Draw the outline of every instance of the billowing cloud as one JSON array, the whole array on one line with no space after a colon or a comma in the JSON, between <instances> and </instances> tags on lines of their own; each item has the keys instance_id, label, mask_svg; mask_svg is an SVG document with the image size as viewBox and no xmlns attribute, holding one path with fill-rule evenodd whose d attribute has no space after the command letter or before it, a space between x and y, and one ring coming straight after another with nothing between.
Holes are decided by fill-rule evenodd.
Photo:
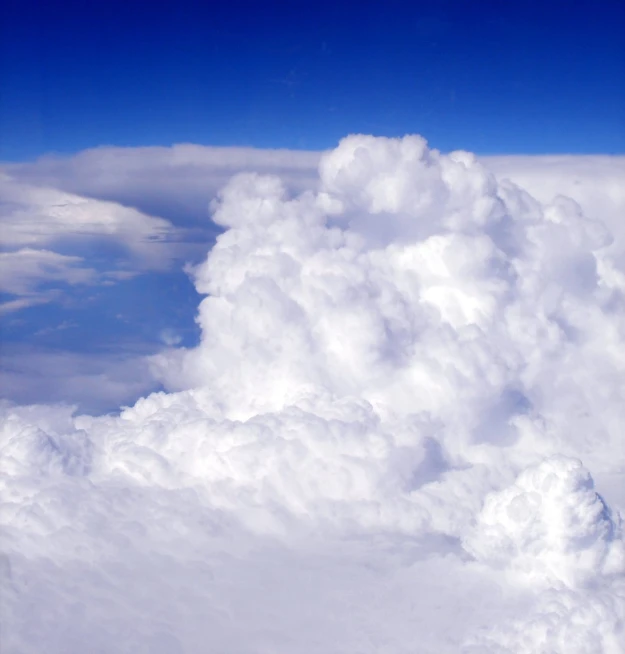
<instances>
[{"instance_id":1,"label":"billowing cloud","mask_svg":"<svg viewBox=\"0 0 625 654\"><path fill-rule=\"evenodd\" d=\"M111 284L147 271L164 271L174 265L181 267L186 261L197 261L211 244L217 231L208 216L209 203L232 175L246 169L278 173L298 191L310 186L316 176L318 153L262 150L247 148L213 148L191 145L177 145L170 148L100 148L79 153L75 157L62 158L46 156L33 163L3 165L0 169L0 248L14 252L22 248L52 252L58 256L96 256L101 275L97 282ZM15 311L40 302L32 295L27 298L15 297L3 304L4 312ZM63 297L59 288L47 295L45 301ZM54 277L41 280L53 285Z\"/></svg>"},{"instance_id":2,"label":"billowing cloud","mask_svg":"<svg viewBox=\"0 0 625 654\"><path fill-rule=\"evenodd\" d=\"M512 182L500 180L469 153L439 154L418 137L388 139L350 135L320 159L318 183L296 194L275 175L239 173L225 186L212 206L214 222L223 229L205 260L190 271L203 298L197 314L203 337L197 348L169 348L151 360L153 371L166 387L114 415L73 417L71 408L5 405L0 456L3 502L0 517L6 535L3 606L7 652L70 651L89 643L93 651L203 652L357 652L591 652L614 654L622 651L624 555L618 503L603 480L623 478L619 449L625 420L625 305L619 279L619 235L568 197L538 200Z\"/></svg>"},{"instance_id":3,"label":"billowing cloud","mask_svg":"<svg viewBox=\"0 0 625 654\"><path fill-rule=\"evenodd\" d=\"M596 577L621 571L624 563L623 543L620 539L620 526L614 521L606 504L595 491L589 472L575 459L552 457L546 459L539 465L525 470L511 487L487 497L474 533L466 540L466 547L477 558L511 570L537 584L561 582L572 588L591 585Z\"/></svg>"}]
</instances>

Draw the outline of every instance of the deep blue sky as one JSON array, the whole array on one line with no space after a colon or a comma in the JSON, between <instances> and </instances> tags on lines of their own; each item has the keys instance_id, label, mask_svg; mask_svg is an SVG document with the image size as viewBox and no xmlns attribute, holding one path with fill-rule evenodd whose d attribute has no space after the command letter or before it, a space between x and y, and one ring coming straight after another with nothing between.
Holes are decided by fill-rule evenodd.
<instances>
[{"instance_id":1,"label":"deep blue sky","mask_svg":"<svg viewBox=\"0 0 625 654\"><path fill-rule=\"evenodd\" d=\"M387 2L286 2L217 0L152 3L141 1L0 0L0 160L25 160L49 151L68 152L105 144L126 146L187 142L315 149L332 147L341 136L354 131L394 136L417 131L442 150L462 148L482 153L625 152L625 4L622 0L515 2L466 1Z\"/></svg>"}]
</instances>

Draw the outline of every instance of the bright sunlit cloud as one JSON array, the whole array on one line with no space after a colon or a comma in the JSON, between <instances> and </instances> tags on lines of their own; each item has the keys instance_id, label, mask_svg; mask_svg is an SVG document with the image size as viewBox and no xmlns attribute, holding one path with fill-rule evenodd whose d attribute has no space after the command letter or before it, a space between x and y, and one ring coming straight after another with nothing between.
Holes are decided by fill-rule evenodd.
<instances>
[{"instance_id":1,"label":"bright sunlit cloud","mask_svg":"<svg viewBox=\"0 0 625 654\"><path fill-rule=\"evenodd\" d=\"M625 422L625 325L623 236L617 216L621 192L595 206L557 194L543 177L536 197L510 180L528 173L508 160L494 162L501 176L467 152L440 154L417 135L395 140L358 135L344 138L336 149L318 156L318 178L298 189L299 172L261 169L236 173L211 202L211 216L221 232L205 257L188 268L199 295L199 344L183 347L176 328L160 329L161 353L140 360L167 390L146 396L117 414L78 417L71 405L3 405L0 455L4 544L2 610L6 652L72 651L189 653L198 652L316 652L619 653L623 648L625 556L618 508L623 506L622 426ZM28 298L42 269L70 284L91 283L85 262L35 250L22 244L3 261L29 261L9 269L6 291ZM129 355L126 375L137 393L145 392L145 376ZM139 234L164 226L160 219L137 218ZM570 162L585 193L583 162ZM66 386L68 396L81 394L80 383ZM113 193L131 193L132 179ZM117 393L103 378L101 393ZM87 380L98 393L97 375Z\"/></svg>"}]
</instances>

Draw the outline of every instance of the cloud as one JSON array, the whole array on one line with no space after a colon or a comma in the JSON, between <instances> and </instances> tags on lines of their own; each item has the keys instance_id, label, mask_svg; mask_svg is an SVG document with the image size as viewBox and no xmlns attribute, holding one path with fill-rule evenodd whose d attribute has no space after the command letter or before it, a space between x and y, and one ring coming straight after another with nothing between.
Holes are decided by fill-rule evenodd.
<instances>
[{"instance_id":1,"label":"cloud","mask_svg":"<svg viewBox=\"0 0 625 654\"><path fill-rule=\"evenodd\" d=\"M20 297L4 303L2 307L5 312L61 298L63 294L58 283L111 283L129 278L147 270L162 270L168 268L181 250L181 245L171 241L180 240L171 224L166 220L146 215L136 210L116 203L91 199L49 187L22 183L3 173L0 179L0 218L2 225L0 245L4 251L0 254L3 271L3 291ZM34 287L45 284L49 292L34 294ZM88 253L90 260L86 266L85 257Z\"/></svg>"},{"instance_id":2,"label":"cloud","mask_svg":"<svg viewBox=\"0 0 625 654\"><path fill-rule=\"evenodd\" d=\"M578 460L560 457L551 457L523 471L512 486L487 496L475 528L467 536L463 546L479 560L514 577L515 581L540 589L529 616L484 630L475 638L469 651L493 651L534 652L538 651L617 652L622 648L619 638L625 616L622 600L625 553L620 517L614 516L602 498L595 492L591 476Z\"/></svg>"},{"instance_id":3,"label":"cloud","mask_svg":"<svg viewBox=\"0 0 625 654\"><path fill-rule=\"evenodd\" d=\"M203 335L196 348L169 348L151 359L152 371L167 387L110 416L73 416L71 408L5 405L0 450L3 502L0 517L6 535L3 610L7 652L35 652L45 641L50 652L64 652L89 643L93 651L198 652L202 651L347 652L619 652L623 623L623 542L619 515L600 480L624 475L618 456L625 416L625 306L618 276L620 234L568 198L537 199L511 181L501 180L474 156L463 152L442 155L417 136L390 140L354 134L320 158L318 182L297 194L276 176L247 172L233 176L212 205L212 219L223 230L205 260L190 270L202 299L196 316ZM165 342L175 346L175 335L163 333Z\"/></svg>"},{"instance_id":4,"label":"cloud","mask_svg":"<svg viewBox=\"0 0 625 654\"><path fill-rule=\"evenodd\" d=\"M31 163L5 165L7 173L23 183L49 187L91 198L118 203L152 215L163 216L179 227L194 228L204 235L204 243L216 233L205 225L208 205L219 189L235 174L242 171L259 172L279 175L295 193L312 187L316 183L319 154L315 152L228 147L212 147L189 144L178 144L171 147L120 148L104 147L83 151L72 157L45 156Z\"/></svg>"},{"instance_id":5,"label":"cloud","mask_svg":"<svg viewBox=\"0 0 625 654\"><path fill-rule=\"evenodd\" d=\"M601 219L614 234L616 243L623 248L623 224L622 217L625 210L625 190L623 190L622 179L625 174L625 156L594 155L580 156L556 155L547 156L498 156L486 157L482 159L496 175L500 179L509 179L528 191L541 202L549 202L559 195L571 198L581 205L586 215L592 218Z\"/></svg>"},{"instance_id":6,"label":"cloud","mask_svg":"<svg viewBox=\"0 0 625 654\"><path fill-rule=\"evenodd\" d=\"M143 395L158 387L150 373L149 365L140 343L123 347L119 344L114 350L100 350L74 351L57 347L40 347L34 339L25 344L4 342L2 350L2 367L0 371L0 388L2 396L20 404L29 404L38 400L51 403L70 404L84 412L95 413L118 411L120 406L130 404ZM59 326L43 328L38 336L65 330L69 332L67 339L76 339L74 333L76 324L62 322Z\"/></svg>"},{"instance_id":7,"label":"cloud","mask_svg":"<svg viewBox=\"0 0 625 654\"><path fill-rule=\"evenodd\" d=\"M83 265L84 261L81 257L61 255L47 250L36 250L29 248L24 248L14 252L0 252L0 292L23 297L0 304L0 313L5 313L36 304L48 302L58 296L58 290L54 288L50 289L50 285L66 284L71 286L95 283L97 276L96 271ZM40 289L43 285L48 286L47 290Z\"/></svg>"},{"instance_id":8,"label":"cloud","mask_svg":"<svg viewBox=\"0 0 625 654\"><path fill-rule=\"evenodd\" d=\"M0 170L0 247L12 251L22 248L49 250L61 256L97 257L101 283L109 285L148 271L163 271L190 261L198 261L212 242L217 231L208 216L208 206L218 189L236 172L245 169L275 172L290 180L294 189L301 190L315 178L317 153L261 150L246 148L208 148L192 145L177 145L170 148L101 148L85 151L67 159L48 156L28 164L4 164ZM34 297L13 299L3 304L4 312L15 311L37 303ZM45 301L62 298L58 288L56 293L47 295Z\"/></svg>"},{"instance_id":9,"label":"cloud","mask_svg":"<svg viewBox=\"0 0 625 654\"><path fill-rule=\"evenodd\" d=\"M319 183L318 166L322 152L278 150L232 147L216 147L191 144L179 144L168 147L121 148L103 147L83 151L71 156L46 155L33 162L3 165L6 174L22 184L56 189L66 193L117 203L152 215L164 217L177 226L202 228L209 203L235 173L249 172L279 176L289 193L300 193L305 190L316 190ZM618 229L625 206L625 193L620 180L625 172L625 156L587 155L531 156L507 155L478 157L499 180L509 179L543 202L550 202L557 194L570 197L580 204L587 215L600 219L609 224L611 230ZM216 234L207 229L204 234L210 238Z\"/></svg>"},{"instance_id":10,"label":"cloud","mask_svg":"<svg viewBox=\"0 0 625 654\"><path fill-rule=\"evenodd\" d=\"M487 497L478 519L478 526L464 546L480 560L511 570L539 585L561 582L572 588L589 586L599 577L621 572L625 562L620 526L612 517L606 504L594 490L591 476L578 460L551 456L535 467L527 468L511 487Z\"/></svg>"},{"instance_id":11,"label":"cloud","mask_svg":"<svg viewBox=\"0 0 625 654\"><path fill-rule=\"evenodd\" d=\"M1 241L6 245L44 245L57 240L62 236L87 234L92 235L121 235L129 247L138 247L137 237L157 239L168 231L169 225L167 221L142 214L137 211L111 202L97 201L49 187L24 184L4 175L2 179L3 217L4 228Z\"/></svg>"},{"instance_id":12,"label":"cloud","mask_svg":"<svg viewBox=\"0 0 625 654\"><path fill-rule=\"evenodd\" d=\"M83 258L66 256L45 250L36 250L25 248L15 252L0 253L0 270L1 276L0 291L17 295L32 293L34 288L43 281L61 281L70 285L91 283L94 279L95 271L76 265L83 263Z\"/></svg>"},{"instance_id":13,"label":"cloud","mask_svg":"<svg viewBox=\"0 0 625 654\"><path fill-rule=\"evenodd\" d=\"M51 299L50 294L46 295L38 294L7 301L0 304L0 315L3 315L18 311L22 309L46 303Z\"/></svg>"}]
</instances>

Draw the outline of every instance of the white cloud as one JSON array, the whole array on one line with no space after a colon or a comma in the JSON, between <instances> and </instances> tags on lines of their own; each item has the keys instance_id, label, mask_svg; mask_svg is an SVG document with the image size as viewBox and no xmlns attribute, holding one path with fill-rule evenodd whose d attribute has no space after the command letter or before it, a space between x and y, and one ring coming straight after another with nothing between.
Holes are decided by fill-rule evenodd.
<instances>
[{"instance_id":1,"label":"white cloud","mask_svg":"<svg viewBox=\"0 0 625 654\"><path fill-rule=\"evenodd\" d=\"M233 175L242 171L278 175L291 193L317 188L319 181L317 169L322 153L309 151L265 150L250 148L201 146L192 144L180 144L170 147L121 148L105 147L83 151L71 157L45 156L34 162L4 165L5 172L22 184L57 189L67 193L115 202L157 215L165 215L178 226L192 223L200 227L204 221L208 204ZM622 228L625 202L622 179L625 174L625 156L585 155L535 156L505 155L479 158L495 175L498 180L509 179L526 190L542 202L550 202L557 194L571 197L581 205L587 215L605 221L612 231Z\"/></svg>"},{"instance_id":2,"label":"white cloud","mask_svg":"<svg viewBox=\"0 0 625 654\"><path fill-rule=\"evenodd\" d=\"M72 418L70 409L5 406L0 457L3 501L0 516L7 538L3 611L7 652L34 652L46 641L49 652L66 652L89 642L93 651L205 652L401 652L619 652L623 620L623 540L618 514L595 490L591 477L624 479L619 450L625 418L625 306L618 280L619 248L609 227L567 199L537 200L511 182L501 181L469 153L439 154L417 136L398 140L351 135L321 159L318 188L293 195L277 177L246 173L233 177L213 204L213 220L225 230L193 275L203 299L197 315L203 338L196 349L168 349L151 362L170 391L152 394L116 415Z\"/></svg>"},{"instance_id":3,"label":"white cloud","mask_svg":"<svg viewBox=\"0 0 625 654\"><path fill-rule=\"evenodd\" d=\"M487 497L475 530L467 540L466 548L480 560L512 570L532 583L550 585L560 582L572 588L591 586L598 577L622 572L625 561L620 526L612 517L607 506L594 490L591 476L578 460L551 456L536 467L526 469L511 487Z\"/></svg>"},{"instance_id":4,"label":"white cloud","mask_svg":"<svg viewBox=\"0 0 625 654\"><path fill-rule=\"evenodd\" d=\"M160 339L165 345L170 346L175 346L180 344L183 339L181 335L172 329L163 329L160 334Z\"/></svg>"},{"instance_id":5,"label":"white cloud","mask_svg":"<svg viewBox=\"0 0 625 654\"><path fill-rule=\"evenodd\" d=\"M0 252L0 292L22 297L0 304L0 314L18 310L25 307L48 302L58 296L58 290L54 288L43 289L40 287L60 284L77 285L94 284L97 278L96 271L83 265L84 261L81 257L63 255L47 250L37 250L30 248L24 248L13 252Z\"/></svg>"},{"instance_id":6,"label":"white cloud","mask_svg":"<svg viewBox=\"0 0 625 654\"><path fill-rule=\"evenodd\" d=\"M27 247L18 251L0 253L0 291L17 295L30 294L43 281L61 281L70 285L91 283L95 276L95 271L80 266L84 260L80 257L66 256L45 250L34 250Z\"/></svg>"},{"instance_id":7,"label":"white cloud","mask_svg":"<svg viewBox=\"0 0 625 654\"><path fill-rule=\"evenodd\" d=\"M40 294L36 295L31 295L17 299L4 302L0 304L0 315L3 315L18 311L25 308L49 302L51 298L51 294Z\"/></svg>"},{"instance_id":8,"label":"white cloud","mask_svg":"<svg viewBox=\"0 0 625 654\"><path fill-rule=\"evenodd\" d=\"M561 155L559 156L502 156L484 157L483 160L499 179L509 179L528 191L541 202L549 202L559 195L571 198L580 204L589 217L602 220L617 237L618 242L622 247L625 209L625 192L622 181L625 176L625 156L593 155Z\"/></svg>"},{"instance_id":9,"label":"white cloud","mask_svg":"<svg viewBox=\"0 0 625 654\"><path fill-rule=\"evenodd\" d=\"M7 173L23 183L60 189L65 192L118 203L128 207L134 207L148 214L163 216L179 227L193 227L197 235L202 236L205 243L215 234L206 224L208 204L220 188L235 174L244 171L278 174L293 191L299 192L316 185L319 154L315 152L227 147L211 147L189 144L180 144L170 147L121 148L105 147L83 151L72 157L45 156L34 162L6 166Z\"/></svg>"},{"instance_id":10,"label":"white cloud","mask_svg":"<svg viewBox=\"0 0 625 654\"><path fill-rule=\"evenodd\" d=\"M536 604L531 607L529 616L485 629L473 639L474 651L494 652L507 651L531 654L538 651L551 651L617 653L622 651L621 635L625 612L623 604L625 553L620 517L614 516L603 500L594 490L592 478L578 460L552 456L536 466L526 469L511 487L487 496L475 528L466 538L464 547L487 565L512 577L517 584L528 584L536 596Z\"/></svg>"},{"instance_id":11,"label":"white cloud","mask_svg":"<svg viewBox=\"0 0 625 654\"><path fill-rule=\"evenodd\" d=\"M217 233L208 216L208 206L217 191L235 173L245 169L268 171L281 174L296 191L311 186L316 178L317 153L245 148L213 148L184 144L166 148L100 148L64 158L46 156L33 163L3 165L0 169L0 247L13 251L22 248L48 250L64 256L82 256L93 258L94 253L100 253L100 265L114 268L104 271L99 281L107 286L150 270L162 271L202 257ZM7 301L2 306L5 313L36 304L33 296ZM61 298L62 293L47 294L45 301Z\"/></svg>"},{"instance_id":12,"label":"white cloud","mask_svg":"<svg viewBox=\"0 0 625 654\"><path fill-rule=\"evenodd\" d=\"M4 397L9 397L15 402L22 404L33 402L33 398L44 398L51 403L70 403L81 407L91 413L117 410L122 405L131 404L136 398L153 390L157 385L150 373L147 360L140 346L117 343L117 347L112 351L74 351L70 349L38 347L34 340L25 344L4 342L2 349L2 366L0 370L0 388ZM36 337L60 330L73 330L77 325L64 322L58 325L43 328ZM67 340L76 339L73 334L69 334Z\"/></svg>"},{"instance_id":13,"label":"white cloud","mask_svg":"<svg viewBox=\"0 0 625 654\"><path fill-rule=\"evenodd\" d=\"M106 283L127 279L146 270L163 270L169 267L181 246L172 242L175 231L169 221L147 215L117 203L91 199L48 187L22 183L0 172L0 245L4 251L0 255L3 282L2 291L19 296L3 304L1 309L4 313L62 297L58 283L95 283L101 279ZM96 262L99 267L113 266L130 268L125 270L104 270L101 278L94 269ZM33 294L34 286L45 284L51 288L57 282L57 287L45 293ZM84 265L83 252L93 258L93 251L102 253L98 262L91 261ZM119 251L105 255L106 250L114 247Z\"/></svg>"},{"instance_id":14,"label":"white cloud","mask_svg":"<svg viewBox=\"0 0 625 654\"><path fill-rule=\"evenodd\" d=\"M153 258L146 244L165 240L171 230L171 225L165 220L143 214L136 210L116 203L91 199L45 186L25 184L5 175L0 180L0 191L3 227L0 241L4 247L26 246L33 247L50 245L64 238L109 237L118 241L142 258Z\"/></svg>"}]
</instances>

